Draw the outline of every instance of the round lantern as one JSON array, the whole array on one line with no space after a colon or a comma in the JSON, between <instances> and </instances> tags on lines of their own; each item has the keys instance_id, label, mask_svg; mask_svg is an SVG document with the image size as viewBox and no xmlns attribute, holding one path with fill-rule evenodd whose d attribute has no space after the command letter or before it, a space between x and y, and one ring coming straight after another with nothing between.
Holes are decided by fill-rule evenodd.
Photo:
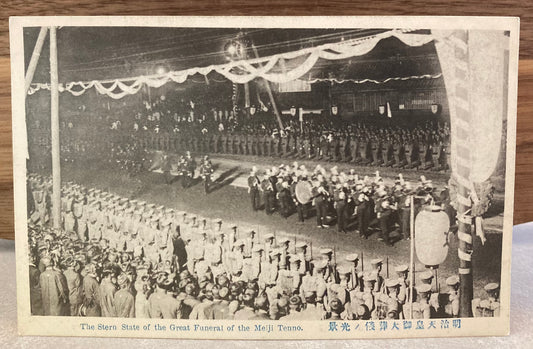
<instances>
[{"instance_id":1,"label":"round lantern","mask_svg":"<svg viewBox=\"0 0 533 349\"><path fill-rule=\"evenodd\" d=\"M416 217L415 222L415 246L418 259L427 266L437 266L443 263L447 257L448 249L448 234L450 226L448 215L442 210L440 206L433 205L425 207Z\"/></svg>"}]
</instances>

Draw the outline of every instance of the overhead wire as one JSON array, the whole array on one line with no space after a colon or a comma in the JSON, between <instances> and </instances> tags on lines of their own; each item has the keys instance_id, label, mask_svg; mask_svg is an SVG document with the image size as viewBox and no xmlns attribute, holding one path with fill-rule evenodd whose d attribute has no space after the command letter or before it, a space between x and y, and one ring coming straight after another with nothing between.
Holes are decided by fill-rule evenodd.
<instances>
[{"instance_id":1,"label":"overhead wire","mask_svg":"<svg viewBox=\"0 0 533 349\"><path fill-rule=\"evenodd\" d=\"M363 29L357 29L340 32L326 34L277 42L259 45L255 45L258 50L276 47L294 45L307 41L316 41L315 44L318 44L325 39L332 39L336 37L341 38L346 35L358 33L360 34L365 31L370 31ZM181 62L191 60L207 59L211 57L220 55L222 51L218 50L200 54L181 57L159 59L146 62L141 62L129 63L133 65L139 65L148 63L153 64L173 62ZM125 66L123 64L119 64L113 65L73 69L62 69L63 72L84 71L89 71L109 69ZM179 48L166 48L160 50L140 53L119 57L114 57L107 60L100 60L103 61L114 61L123 59L128 57L143 56L177 49ZM179 49L187 48L192 46L192 44L197 45L199 41L189 42L189 45L181 45ZM220 38L230 38L236 36L233 34L220 36ZM201 40L201 42L207 42L209 38L205 40ZM94 61L90 63L96 63L99 61Z\"/></svg>"}]
</instances>

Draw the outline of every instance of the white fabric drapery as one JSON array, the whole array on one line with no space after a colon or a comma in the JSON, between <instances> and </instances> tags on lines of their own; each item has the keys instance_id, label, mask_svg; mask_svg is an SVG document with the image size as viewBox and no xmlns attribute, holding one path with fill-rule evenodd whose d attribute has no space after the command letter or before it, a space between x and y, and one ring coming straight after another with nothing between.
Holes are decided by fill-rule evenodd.
<instances>
[{"instance_id":1,"label":"white fabric drapery","mask_svg":"<svg viewBox=\"0 0 533 349\"><path fill-rule=\"evenodd\" d=\"M195 74L207 75L212 72L216 72L222 75L233 83L244 84L256 78L262 78L273 83L283 83L297 79L301 77L312 69L319 59L332 60L339 60L364 55L371 51L383 39L394 37L410 46L421 46L430 42L434 39L432 35L422 34L413 34L408 30L391 30L373 36L351 40L339 43L334 43L271 56L202 67L197 67L179 71L172 71L162 74L107 80L96 80L84 82L80 81L61 84L59 88L60 92L68 92L75 96L80 96L87 90L94 87L99 93L115 99L120 99L127 95L137 93L145 83L149 87L159 88L168 82L182 83ZM296 68L281 73L274 70L281 60L291 60L294 59L305 59ZM43 89L50 89L50 84L36 83L31 85L28 94L32 94Z\"/></svg>"}]
</instances>

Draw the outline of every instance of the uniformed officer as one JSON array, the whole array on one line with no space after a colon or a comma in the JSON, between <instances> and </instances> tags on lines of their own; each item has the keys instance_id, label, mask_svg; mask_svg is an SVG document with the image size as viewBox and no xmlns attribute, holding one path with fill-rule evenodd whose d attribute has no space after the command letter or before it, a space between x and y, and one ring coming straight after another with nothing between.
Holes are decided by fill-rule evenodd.
<instances>
[{"instance_id":1,"label":"uniformed officer","mask_svg":"<svg viewBox=\"0 0 533 349\"><path fill-rule=\"evenodd\" d=\"M254 166L252 169L248 178L248 192L250 196L251 203L252 209L254 212L258 210L259 210L260 204L260 199L259 195L260 189L260 182L259 178L257 174L257 168Z\"/></svg>"}]
</instances>

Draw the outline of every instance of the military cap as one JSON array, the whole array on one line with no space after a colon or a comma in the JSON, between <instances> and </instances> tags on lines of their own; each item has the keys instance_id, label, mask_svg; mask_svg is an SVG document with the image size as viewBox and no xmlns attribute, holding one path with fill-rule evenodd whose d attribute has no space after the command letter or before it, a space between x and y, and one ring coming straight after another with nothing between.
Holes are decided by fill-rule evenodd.
<instances>
[{"instance_id":1,"label":"military cap","mask_svg":"<svg viewBox=\"0 0 533 349\"><path fill-rule=\"evenodd\" d=\"M230 228L232 229L236 229L238 226L234 223L232 224L230 224Z\"/></svg>"},{"instance_id":2,"label":"military cap","mask_svg":"<svg viewBox=\"0 0 533 349\"><path fill-rule=\"evenodd\" d=\"M255 245L252 250L252 252L260 252L264 250L262 246L260 245Z\"/></svg>"},{"instance_id":3,"label":"military cap","mask_svg":"<svg viewBox=\"0 0 533 349\"><path fill-rule=\"evenodd\" d=\"M342 309L342 303L339 298L335 298L330 301L330 307L333 312L341 311Z\"/></svg>"},{"instance_id":4,"label":"military cap","mask_svg":"<svg viewBox=\"0 0 533 349\"><path fill-rule=\"evenodd\" d=\"M307 243L303 241L298 241L295 246L297 248L303 248L307 247Z\"/></svg>"},{"instance_id":5,"label":"military cap","mask_svg":"<svg viewBox=\"0 0 533 349\"><path fill-rule=\"evenodd\" d=\"M287 306L289 304L289 300L288 297L284 296L282 296L278 301L278 307L282 308Z\"/></svg>"},{"instance_id":6,"label":"military cap","mask_svg":"<svg viewBox=\"0 0 533 349\"><path fill-rule=\"evenodd\" d=\"M339 274L346 275L351 273L352 271L351 266L345 265L338 265L337 268L337 272L338 270Z\"/></svg>"},{"instance_id":7,"label":"military cap","mask_svg":"<svg viewBox=\"0 0 533 349\"><path fill-rule=\"evenodd\" d=\"M313 262L314 267L318 270L325 269L327 266L327 261L325 260L318 260Z\"/></svg>"},{"instance_id":8,"label":"military cap","mask_svg":"<svg viewBox=\"0 0 533 349\"><path fill-rule=\"evenodd\" d=\"M218 290L218 294L221 299L226 299L228 297L229 293L229 289L226 287L222 287Z\"/></svg>"},{"instance_id":9,"label":"military cap","mask_svg":"<svg viewBox=\"0 0 533 349\"><path fill-rule=\"evenodd\" d=\"M271 251L270 254L272 256L277 256L281 255L281 251L279 249L275 249Z\"/></svg>"},{"instance_id":10,"label":"military cap","mask_svg":"<svg viewBox=\"0 0 533 349\"><path fill-rule=\"evenodd\" d=\"M377 259L372 259L371 261L371 265L373 266L377 266L382 264L383 263L383 259L381 258L375 258Z\"/></svg>"},{"instance_id":11,"label":"military cap","mask_svg":"<svg viewBox=\"0 0 533 349\"><path fill-rule=\"evenodd\" d=\"M428 281L432 279L433 277L433 273L430 271L428 270L420 274L420 280L424 281Z\"/></svg>"},{"instance_id":12,"label":"military cap","mask_svg":"<svg viewBox=\"0 0 533 349\"><path fill-rule=\"evenodd\" d=\"M171 221L167 219L166 220L162 220L161 223L162 226L165 227L170 225L171 223Z\"/></svg>"},{"instance_id":13,"label":"military cap","mask_svg":"<svg viewBox=\"0 0 533 349\"><path fill-rule=\"evenodd\" d=\"M238 247L243 246L245 245L245 243L242 239L238 239L235 243L235 246L240 246Z\"/></svg>"},{"instance_id":14,"label":"military cap","mask_svg":"<svg viewBox=\"0 0 533 349\"><path fill-rule=\"evenodd\" d=\"M218 224L221 224L222 223L222 219L218 218L217 218L212 221Z\"/></svg>"},{"instance_id":15,"label":"military cap","mask_svg":"<svg viewBox=\"0 0 533 349\"><path fill-rule=\"evenodd\" d=\"M289 258L289 261L291 264L300 263L302 262L299 256L295 255L291 255Z\"/></svg>"},{"instance_id":16,"label":"military cap","mask_svg":"<svg viewBox=\"0 0 533 349\"><path fill-rule=\"evenodd\" d=\"M334 252L333 251L331 248L323 248L321 249L320 250L320 254L323 255L328 255Z\"/></svg>"},{"instance_id":17,"label":"military cap","mask_svg":"<svg viewBox=\"0 0 533 349\"><path fill-rule=\"evenodd\" d=\"M267 241L274 238L274 235L272 233L268 233L264 235L263 240L266 241Z\"/></svg>"},{"instance_id":18,"label":"military cap","mask_svg":"<svg viewBox=\"0 0 533 349\"><path fill-rule=\"evenodd\" d=\"M74 260L73 256L68 256L64 259L63 263L65 266L69 266L73 265Z\"/></svg>"},{"instance_id":19,"label":"military cap","mask_svg":"<svg viewBox=\"0 0 533 349\"><path fill-rule=\"evenodd\" d=\"M117 281L118 285L121 286L127 284L129 281L129 279L127 275L128 274L122 273L118 276Z\"/></svg>"},{"instance_id":20,"label":"military cap","mask_svg":"<svg viewBox=\"0 0 533 349\"><path fill-rule=\"evenodd\" d=\"M256 234L255 230L251 229L253 230L248 230L247 233L248 235L252 235Z\"/></svg>"},{"instance_id":21,"label":"military cap","mask_svg":"<svg viewBox=\"0 0 533 349\"><path fill-rule=\"evenodd\" d=\"M357 253L351 253L353 254L349 254L345 257L346 261L350 262L354 262L359 259Z\"/></svg>"},{"instance_id":22,"label":"military cap","mask_svg":"<svg viewBox=\"0 0 533 349\"><path fill-rule=\"evenodd\" d=\"M490 308L490 304L491 304L489 300L488 299L484 299L479 302L479 307L484 308Z\"/></svg>"},{"instance_id":23,"label":"military cap","mask_svg":"<svg viewBox=\"0 0 533 349\"><path fill-rule=\"evenodd\" d=\"M391 288L399 286L399 281L396 279L387 279L385 282L385 284L387 288Z\"/></svg>"},{"instance_id":24,"label":"military cap","mask_svg":"<svg viewBox=\"0 0 533 349\"><path fill-rule=\"evenodd\" d=\"M283 244L290 242L290 241L291 240L286 237L280 237L282 238L278 239L278 243Z\"/></svg>"},{"instance_id":25,"label":"military cap","mask_svg":"<svg viewBox=\"0 0 533 349\"><path fill-rule=\"evenodd\" d=\"M373 273L365 273L363 277L363 280L365 283L370 282L376 282L376 275Z\"/></svg>"},{"instance_id":26,"label":"military cap","mask_svg":"<svg viewBox=\"0 0 533 349\"><path fill-rule=\"evenodd\" d=\"M174 211L174 209L172 208L168 208L164 211L167 213L173 213Z\"/></svg>"},{"instance_id":27,"label":"military cap","mask_svg":"<svg viewBox=\"0 0 533 349\"><path fill-rule=\"evenodd\" d=\"M423 284L416 287L417 292L422 295L422 294L426 294L431 292L431 285L427 284Z\"/></svg>"},{"instance_id":28,"label":"military cap","mask_svg":"<svg viewBox=\"0 0 533 349\"><path fill-rule=\"evenodd\" d=\"M289 304L292 305L300 305L301 303L301 298L297 295L293 295L295 296L290 297Z\"/></svg>"},{"instance_id":29,"label":"military cap","mask_svg":"<svg viewBox=\"0 0 533 349\"><path fill-rule=\"evenodd\" d=\"M488 284L484 287L485 291L489 292L497 290L499 288L499 284L497 283L490 283Z\"/></svg>"},{"instance_id":30,"label":"military cap","mask_svg":"<svg viewBox=\"0 0 533 349\"><path fill-rule=\"evenodd\" d=\"M148 203L150 204L145 205L150 208L155 209L156 205L153 203Z\"/></svg>"},{"instance_id":31,"label":"military cap","mask_svg":"<svg viewBox=\"0 0 533 349\"><path fill-rule=\"evenodd\" d=\"M408 271L408 266L404 264L400 265L399 265L395 267L395 271L398 273L403 273Z\"/></svg>"},{"instance_id":32,"label":"military cap","mask_svg":"<svg viewBox=\"0 0 533 349\"><path fill-rule=\"evenodd\" d=\"M446 284L449 286L454 286L458 284L459 284L459 277L456 275L455 275L448 277L446 280Z\"/></svg>"}]
</instances>

